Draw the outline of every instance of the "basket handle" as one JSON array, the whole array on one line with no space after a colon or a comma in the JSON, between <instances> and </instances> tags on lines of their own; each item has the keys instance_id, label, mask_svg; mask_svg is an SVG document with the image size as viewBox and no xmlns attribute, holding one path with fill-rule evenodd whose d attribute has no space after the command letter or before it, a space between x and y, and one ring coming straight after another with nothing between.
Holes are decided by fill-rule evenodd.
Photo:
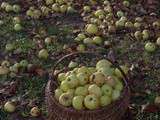
<instances>
[{"instance_id":1,"label":"basket handle","mask_svg":"<svg viewBox=\"0 0 160 120\"><path fill-rule=\"evenodd\" d=\"M58 65L64 61L65 59L70 58L74 56L84 55L91 54L96 56L100 56L100 53L96 52L92 52L86 51L84 52L77 52L71 53L67 55L64 56L55 63L53 67L53 71L55 71ZM127 83L128 79L126 75L119 65L117 61L114 62L107 58L104 58L107 60L112 63L113 66L119 69L125 79L124 81L127 86ZM56 78L56 75L51 76L54 78ZM54 80L53 78L52 80Z\"/></svg>"}]
</instances>

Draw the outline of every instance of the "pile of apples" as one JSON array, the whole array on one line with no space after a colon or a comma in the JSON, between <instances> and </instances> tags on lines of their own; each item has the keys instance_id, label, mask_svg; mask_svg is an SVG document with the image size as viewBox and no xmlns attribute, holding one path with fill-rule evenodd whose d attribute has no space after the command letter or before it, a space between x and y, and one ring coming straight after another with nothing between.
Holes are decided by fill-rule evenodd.
<instances>
[{"instance_id":1,"label":"pile of apples","mask_svg":"<svg viewBox=\"0 0 160 120\"><path fill-rule=\"evenodd\" d=\"M88 3L88 5L84 5L83 8L81 15L85 23L85 28L79 33L77 35L74 40L80 44L85 45L91 44L94 45L105 45L106 41L104 39L110 35L116 34L119 31L126 31L125 35L126 34L128 34L133 37L137 40L145 41L144 48L147 52L154 52L159 45L159 38L155 37L156 35L153 37L152 33L153 29L155 31L160 30L160 22L159 20L155 20L149 23L145 20L145 17L138 17L130 18L130 17L126 11L119 9L115 9L111 2L107 0L103 0L100 4L102 5L98 6L97 4L96 8L94 3L93 5L93 2ZM127 7L125 8L130 8L130 2L126 0L122 1L122 6ZM158 33L153 33L156 34L157 34Z\"/></svg>"},{"instance_id":2,"label":"pile of apples","mask_svg":"<svg viewBox=\"0 0 160 120\"><path fill-rule=\"evenodd\" d=\"M19 13L21 11L21 7L20 6L16 4L12 5L6 2L2 2L1 5L1 9L5 10L7 12L12 12Z\"/></svg>"},{"instance_id":3,"label":"pile of apples","mask_svg":"<svg viewBox=\"0 0 160 120\"><path fill-rule=\"evenodd\" d=\"M92 110L100 108L106 106L119 99L121 95L123 88L124 88L122 80L123 77L121 73L117 68L113 68L111 63L104 59L102 59L97 62L96 67L88 67L86 66L76 67L78 64L75 62L71 62L69 65L70 68L74 68L72 70L65 73L59 73L58 76L59 87L54 91L54 96L55 98L62 106L67 107L72 107L77 110L83 110L85 109ZM121 65L121 67L127 75L128 69L128 68L124 66L122 67Z\"/></svg>"}]
</instances>

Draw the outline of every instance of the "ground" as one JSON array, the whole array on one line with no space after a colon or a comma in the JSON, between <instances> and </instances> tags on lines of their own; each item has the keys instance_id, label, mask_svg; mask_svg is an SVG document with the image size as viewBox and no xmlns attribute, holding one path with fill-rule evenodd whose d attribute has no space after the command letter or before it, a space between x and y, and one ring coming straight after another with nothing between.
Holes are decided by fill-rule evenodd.
<instances>
[{"instance_id":1,"label":"ground","mask_svg":"<svg viewBox=\"0 0 160 120\"><path fill-rule=\"evenodd\" d=\"M78 12L70 14L66 13L53 13L46 16L41 16L40 18L36 19L26 15L26 11L32 6L38 9L43 5L45 5L45 0L38 0L25 2L20 0L10 1L12 0L7 0L5 1L11 4L17 4L21 6L21 11L17 13L13 12L7 12L1 8L0 11L0 20L4 22L4 24L0 25L0 64L6 59L12 65L26 59L31 66L26 68L20 68L15 74L15 71L5 75L0 75L0 120L11 120L15 119L20 120L35 120L46 119L48 114L46 110L44 91L48 79L46 79L46 73L51 71L54 64L58 59L67 54L77 51L76 47L79 43L75 42L74 40L78 33L84 29L85 24L89 23L83 20L82 10L83 6L90 3L83 3L83 1L79 0L73 3ZM156 43L157 36L160 37L160 30L147 27L151 32L151 37L147 40L136 40L134 36L130 34L133 30L119 30L112 34L102 33L104 41L108 41L110 45L86 45L86 50L93 51L100 51L107 55L112 60L116 60L121 65L126 65L131 69L128 75L129 79L128 83L131 90L131 100L129 110L130 118L137 120L160 120L160 106L154 103L156 97L159 96L160 84L160 48L157 44L155 52L147 52L144 48L145 44L149 41ZM133 20L136 16L140 16L146 20L145 23L151 24L154 21L159 20L160 16L160 10L154 8L159 8L155 5L160 5L156 0L151 2L149 1L143 6L144 2L143 0L137 1L130 1L131 7L129 8L121 7L121 2L117 0L111 0L112 6L115 6L113 12L115 15L117 10L121 9L128 12L128 19ZM17 105L16 113L9 114L4 111L3 106L7 100L15 101ZM40 118L32 118L29 113L30 109L34 106L38 106L42 112ZM21 31L15 31L13 19L16 16L20 17L23 28ZM50 53L48 59L44 60L40 59L38 56L39 51L44 48ZM11 51L6 51L6 44L11 44L15 46L15 49ZM46 44L44 40L47 37L53 37L51 44ZM102 5L99 3L93 6L94 11L96 7ZM150 15L151 11L157 14L155 16ZM83 16L89 16L87 13Z\"/></svg>"}]
</instances>

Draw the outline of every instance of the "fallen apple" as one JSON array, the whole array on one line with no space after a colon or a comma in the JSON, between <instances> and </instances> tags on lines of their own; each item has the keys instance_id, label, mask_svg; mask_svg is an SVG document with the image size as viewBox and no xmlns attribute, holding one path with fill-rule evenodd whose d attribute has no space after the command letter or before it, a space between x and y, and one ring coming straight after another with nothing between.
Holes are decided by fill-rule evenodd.
<instances>
[{"instance_id":1,"label":"fallen apple","mask_svg":"<svg viewBox=\"0 0 160 120\"><path fill-rule=\"evenodd\" d=\"M11 113L15 112L16 108L16 107L13 102L9 101L5 103L4 108L5 111Z\"/></svg>"},{"instance_id":2,"label":"fallen apple","mask_svg":"<svg viewBox=\"0 0 160 120\"><path fill-rule=\"evenodd\" d=\"M38 54L38 57L43 59L47 59L49 56L49 54L47 50L45 49L41 49Z\"/></svg>"},{"instance_id":3,"label":"fallen apple","mask_svg":"<svg viewBox=\"0 0 160 120\"><path fill-rule=\"evenodd\" d=\"M87 24L86 28L86 32L90 34L97 34L98 32L98 27L94 24Z\"/></svg>"},{"instance_id":4,"label":"fallen apple","mask_svg":"<svg viewBox=\"0 0 160 120\"><path fill-rule=\"evenodd\" d=\"M40 109L36 106L37 107L33 107L30 111L31 116L34 117L38 117L40 114Z\"/></svg>"},{"instance_id":5,"label":"fallen apple","mask_svg":"<svg viewBox=\"0 0 160 120\"><path fill-rule=\"evenodd\" d=\"M148 41L145 45L145 50L148 52L154 52L156 50L156 46L155 43L149 42Z\"/></svg>"}]
</instances>

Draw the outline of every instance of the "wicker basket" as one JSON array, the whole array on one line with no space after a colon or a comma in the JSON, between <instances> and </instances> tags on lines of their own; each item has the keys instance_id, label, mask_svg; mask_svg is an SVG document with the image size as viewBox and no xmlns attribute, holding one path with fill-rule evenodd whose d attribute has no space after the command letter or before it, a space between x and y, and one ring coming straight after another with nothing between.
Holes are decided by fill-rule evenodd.
<instances>
[{"instance_id":1,"label":"wicker basket","mask_svg":"<svg viewBox=\"0 0 160 120\"><path fill-rule=\"evenodd\" d=\"M54 90L57 88L58 84L56 81L57 76L55 75L52 76L49 80L47 84L45 93L46 95L46 102L49 115L48 120L121 120L121 119L124 115L127 109L129 104L130 94L129 88L127 82L127 78L123 71L122 70L117 64L118 63L113 63L113 62L106 58L106 59L112 63L114 67L118 68L121 72L123 74L124 78L123 83L124 81L124 88L121 94L121 97L116 101L105 107L97 109L98 110L79 110L79 111L72 108L68 108L61 105L58 102L54 97ZM54 69L52 70L55 70L58 64L69 58L73 59L73 58L78 56L81 55L86 55L87 58L90 55L100 56L100 54L88 52L85 52L81 53L77 52L65 56L58 61L54 66Z\"/></svg>"}]
</instances>

